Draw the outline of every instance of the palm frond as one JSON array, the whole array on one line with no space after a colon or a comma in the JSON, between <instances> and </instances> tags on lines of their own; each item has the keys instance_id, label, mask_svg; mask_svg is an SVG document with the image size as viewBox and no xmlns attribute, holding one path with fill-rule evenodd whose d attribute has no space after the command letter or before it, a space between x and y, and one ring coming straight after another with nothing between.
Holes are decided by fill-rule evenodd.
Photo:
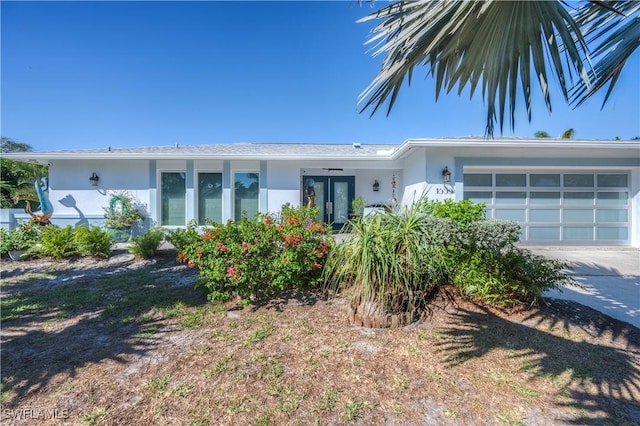
<instances>
[{"instance_id":1,"label":"palm frond","mask_svg":"<svg viewBox=\"0 0 640 426\"><path fill-rule=\"evenodd\" d=\"M585 5L577 10L575 20L581 27L587 41L596 46L590 54L595 62L594 72L589 85L576 85L571 91L570 101L577 107L581 105L595 93L608 84L607 90L602 106L604 106L613 90L628 59L640 45L640 1L611 1L607 2L593 2Z\"/></svg>"},{"instance_id":2,"label":"palm frond","mask_svg":"<svg viewBox=\"0 0 640 426\"><path fill-rule=\"evenodd\" d=\"M511 128L515 125L517 82L520 81L529 120L531 120L531 71L535 72L547 107L551 111L548 71L554 75L560 85L563 95L567 100L574 70L586 85L589 81L582 59L586 54L586 44L573 19L560 1L501 1L497 0L475 1L405 1L395 2L362 19L361 21L382 20L373 30L370 43L378 43L374 55L385 54L380 72L358 98L363 111L371 107L373 116L384 103L388 102L387 115L393 108L405 79L410 84L414 67L429 66L428 71L436 82L436 101L443 89L448 92L458 85L458 95L468 86L472 97L480 84L486 105L486 136L493 136L495 122L499 122L501 133L504 127L505 110L508 103Z\"/></svg>"}]
</instances>

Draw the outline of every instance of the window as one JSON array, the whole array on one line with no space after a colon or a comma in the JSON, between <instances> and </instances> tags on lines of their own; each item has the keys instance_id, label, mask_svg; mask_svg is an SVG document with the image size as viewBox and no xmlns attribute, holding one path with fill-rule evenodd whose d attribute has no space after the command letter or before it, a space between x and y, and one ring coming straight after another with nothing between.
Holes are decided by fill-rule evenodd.
<instances>
[{"instance_id":1,"label":"window","mask_svg":"<svg viewBox=\"0 0 640 426\"><path fill-rule=\"evenodd\" d=\"M239 220L244 216L251 218L252 217L259 212L259 173L251 172L240 172L234 174L234 220Z\"/></svg>"},{"instance_id":2,"label":"window","mask_svg":"<svg viewBox=\"0 0 640 426\"><path fill-rule=\"evenodd\" d=\"M492 186L492 174L468 173L463 175L463 182L465 187L472 187Z\"/></svg>"},{"instance_id":3,"label":"window","mask_svg":"<svg viewBox=\"0 0 640 426\"><path fill-rule=\"evenodd\" d=\"M594 174L564 174L564 186L568 188L583 187L594 187Z\"/></svg>"},{"instance_id":4,"label":"window","mask_svg":"<svg viewBox=\"0 0 640 426\"><path fill-rule=\"evenodd\" d=\"M203 226L207 220L218 222L222 222L222 173L198 173L198 223Z\"/></svg>"},{"instance_id":5,"label":"window","mask_svg":"<svg viewBox=\"0 0 640 426\"><path fill-rule=\"evenodd\" d=\"M607 187L626 188L628 185L628 178L626 174L597 174L597 185L599 188L603 187Z\"/></svg>"},{"instance_id":6,"label":"window","mask_svg":"<svg viewBox=\"0 0 640 426\"><path fill-rule=\"evenodd\" d=\"M186 226L186 174L183 172L161 172L161 226Z\"/></svg>"},{"instance_id":7,"label":"window","mask_svg":"<svg viewBox=\"0 0 640 426\"><path fill-rule=\"evenodd\" d=\"M560 187L560 174L530 174L530 187Z\"/></svg>"},{"instance_id":8,"label":"window","mask_svg":"<svg viewBox=\"0 0 640 426\"><path fill-rule=\"evenodd\" d=\"M496 186L501 187L522 187L526 186L526 174L496 174Z\"/></svg>"}]
</instances>

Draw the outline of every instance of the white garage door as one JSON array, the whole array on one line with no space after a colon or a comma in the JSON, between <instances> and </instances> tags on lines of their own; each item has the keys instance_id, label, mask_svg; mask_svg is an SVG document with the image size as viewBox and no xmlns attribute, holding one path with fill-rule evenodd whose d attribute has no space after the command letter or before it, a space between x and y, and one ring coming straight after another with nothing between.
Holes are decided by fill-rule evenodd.
<instances>
[{"instance_id":1,"label":"white garage door","mask_svg":"<svg viewBox=\"0 0 640 426\"><path fill-rule=\"evenodd\" d=\"M464 199L485 203L487 207L487 218L507 219L519 222L523 226L521 240L533 243L610 244L629 244L630 203L629 198L629 174L614 171L593 173L583 172L560 173L552 172L539 172L519 173L511 171L499 172L464 172Z\"/></svg>"}]
</instances>

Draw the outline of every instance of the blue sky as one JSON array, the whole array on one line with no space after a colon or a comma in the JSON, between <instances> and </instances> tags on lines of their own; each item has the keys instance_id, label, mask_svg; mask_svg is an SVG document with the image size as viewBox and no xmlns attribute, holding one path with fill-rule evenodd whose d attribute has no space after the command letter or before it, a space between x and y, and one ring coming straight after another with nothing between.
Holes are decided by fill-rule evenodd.
<instances>
[{"instance_id":1,"label":"blue sky","mask_svg":"<svg viewBox=\"0 0 640 426\"><path fill-rule=\"evenodd\" d=\"M1 1L1 135L31 145L36 150L244 142L399 143L409 138L484 135L485 124L482 97L450 94L435 101L433 81L422 78L427 70L416 71L411 87L405 87L389 117L382 110L370 119L368 110L361 114L356 100L378 71L382 58L373 58L365 43L372 25L355 22L373 10L368 4L360 6L355 2L25 2ZM640 135L640 56L637 52L607 105L600 111L602 96L597 96L576 111L567 106L557 89L552 93L554 111L550 116L536 91L531 125L521 104L518 110L515 131L505 128L504 135L529 136L541 129L555 136L572 126L578 138L628 139ZM380 7L386 2L378 1L373 7Z\"/></svg>"}]
</instances>

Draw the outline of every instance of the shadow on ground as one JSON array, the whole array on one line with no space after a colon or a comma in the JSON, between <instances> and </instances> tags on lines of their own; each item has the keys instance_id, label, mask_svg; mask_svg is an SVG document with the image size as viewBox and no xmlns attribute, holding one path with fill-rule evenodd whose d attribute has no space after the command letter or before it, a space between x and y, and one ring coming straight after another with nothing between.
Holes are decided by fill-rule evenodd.
<instances>
[{"instance_id":1,"label":"shadow on ground","mask_svg":"<svg viewBox=\"0 0 640 426\"><path fill-rule=\"evenodd\" d=\"M482 309L477 310L460 309L451 315L451 326L440 330L446 337L438 343L446 363L457 365L495 350L508 351L514 359L520 357L533 376L544 377L556 382L560 397L554 402L561 406L568 406L579 413L578 417L558 419L562 424L640 424L640 409L638 404L640 392L640 330L630 325L612 320L601 319L601 314L594 311L595 319L560 317L555 312L567 312L567 307L561 304L573 304L579 311L581 305L563 301L551 301L547 307L526 318L520 323L508 321ZM576 327L617 342L616 347L594 344L572 338L570 331ZM564 336L559 336L551 332L556 329L564 330ZM530 360L530 355L536 355L535 360Z\"/></svg>"},{"instance_id":2,"label":"shadow on ground","mask_svg":"<svg viewBox=\"0 0 640 426\"><path fill-rule=\"evenodd\" d=\"M638 316L640 312L640 276L633 274L633 265L628 265L627 269L599 264L587 261L574 261L569 263L566 270L573 283L564 288L547 292L545 296L559 299L575 301L637 327L639 327ZM580 319L578 312L576 318Z\"/></svg>"},{"instance_id":3,"label":"shadow on ground","mask_svg":"<svg viewBox=\"0 0 640 426\"><path fill-rule=\"evenodd\" d=\"M193 288L192 282L183 278L190 273L167 258L145 262L135 261L116 269L105 261L97 262L90 270L84 271L69 263L69 268L56 267L56 272L41 266L22 266L3 274L2 295L2 329L0 333L2 349L2 391L12 391L3 398L3 406L9 408L28 395L46 390L51 382L73 377L85 366L107 360L125 363L130 356L144 356L154 349L165 333L170 333L172 328L164 319L172 309L206 304L206 298ZM17 279L6 281L10 276Z\"/></svg>"}]
</instances>

